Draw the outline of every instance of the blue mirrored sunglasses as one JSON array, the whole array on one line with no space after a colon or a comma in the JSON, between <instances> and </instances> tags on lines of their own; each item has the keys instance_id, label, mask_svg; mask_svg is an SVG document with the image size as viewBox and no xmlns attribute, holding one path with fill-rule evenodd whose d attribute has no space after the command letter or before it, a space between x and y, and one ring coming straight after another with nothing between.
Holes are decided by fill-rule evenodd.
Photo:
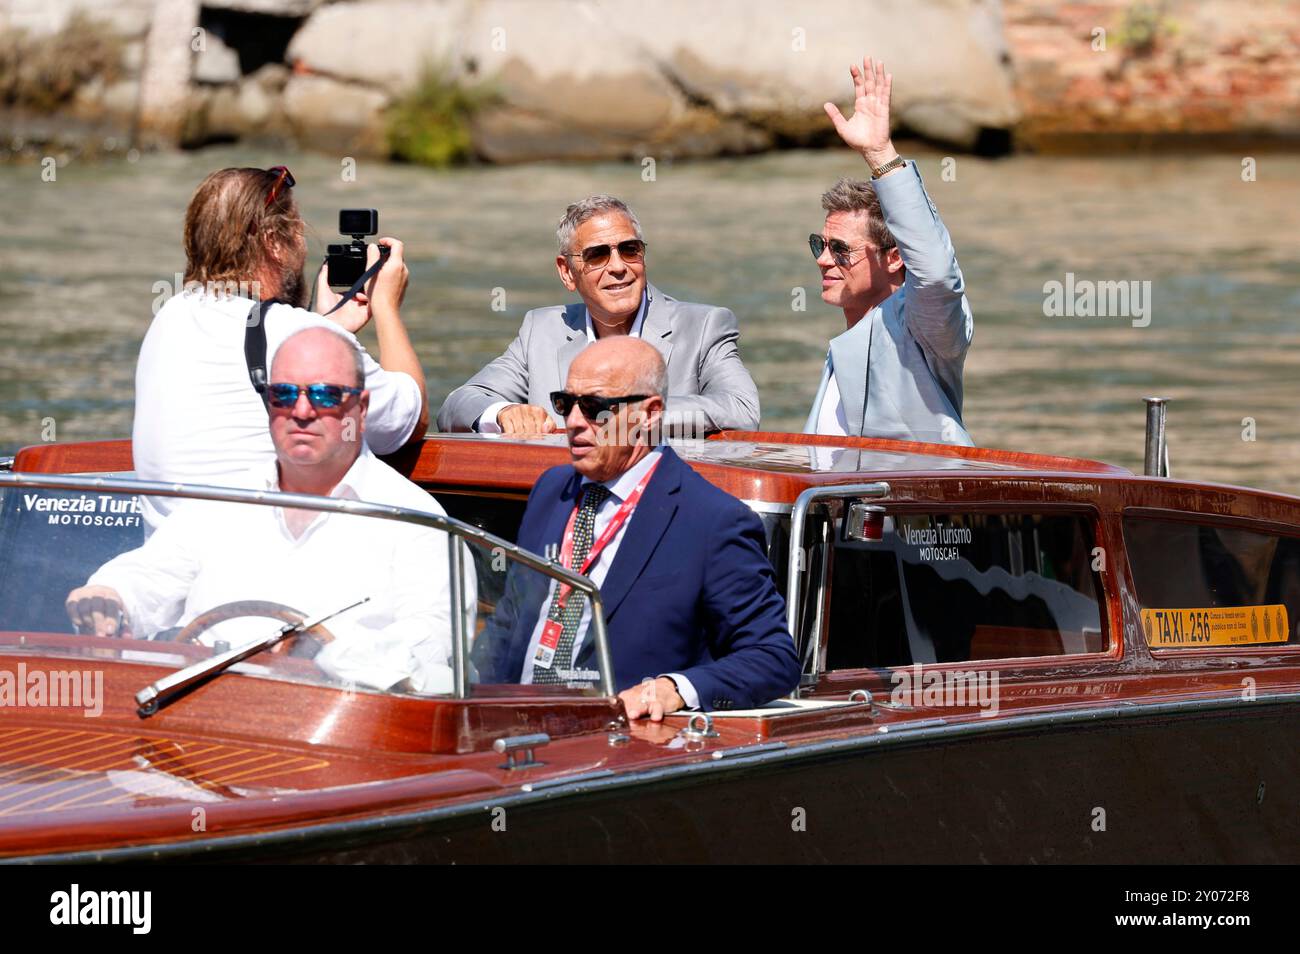
<instances>
[{"instance_id":1,"label":"blue mirrored sunglasses","mask_svg":"<svg viewBox=\"0 0 1300 954\"><path fill-rule=\"evenodd\" d=\"M362 393L361 388L322 383L302 385L289 383L272 383L267 386L267 398L271 406L279 408L291 408L295 406L301 393L305 390L308 400L313 407L319 409L329 409L341 405L345 400L347 395L358 395Z\"/></svg>"}]
</instances>

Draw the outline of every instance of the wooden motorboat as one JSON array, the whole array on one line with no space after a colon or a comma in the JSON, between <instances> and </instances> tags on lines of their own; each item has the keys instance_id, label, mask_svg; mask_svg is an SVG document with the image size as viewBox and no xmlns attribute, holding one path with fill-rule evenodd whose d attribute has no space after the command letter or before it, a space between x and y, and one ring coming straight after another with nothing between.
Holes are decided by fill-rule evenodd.
<instances>
[{"instance_id":1,"label":"wooden motorboat","mask_svg":"<svg viewBox=\"0 0 1300 954\"><path fill-rule=\"evenodd\" d=\"M481 685L460 676L452 695L380 692L313 679L311 660L266 652L145 716L136 693L217 651L200 644L168 644L165 658L140 651L140 641L76 635L61 617L60 587L80 582L107 556L134 543L106 527L78 543L41 543L57 507L35 501L88 492L65 476L129 473L129 441L45 445L20 451L6 480L0 531L0 599L11 607L0 629L0 774L0 858L9 862L87 860L530 862L1294 862L1300 859L1296 806L1300 791L1300 497L1132 474L1096 461L883 440L730 432L677 449L703 476L746 502L762 516L805 672L797 695L756 711L670 715L663 723L627 722L608 682L593 690ZM513 540L528 491L542 469L568 461L561 441L438 434L395 462L469 529ZM14 687L70 679L69 673L102 674L102 714L3 696L3 673ZM483 583L480 612L491 612L492 586ZM53 603L36 592L53 576Z\"/></svg>"}]
</instances>

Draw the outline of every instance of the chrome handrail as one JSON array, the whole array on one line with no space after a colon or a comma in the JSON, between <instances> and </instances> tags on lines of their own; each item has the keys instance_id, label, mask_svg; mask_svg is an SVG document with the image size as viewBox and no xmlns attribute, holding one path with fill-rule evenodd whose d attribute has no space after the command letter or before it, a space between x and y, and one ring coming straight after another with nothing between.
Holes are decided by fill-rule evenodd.
<instances>
[{"instance_id":1,"label":"chrome handrail","mask_svg":"<svg viewBox=\"0 0 1300 954\"><path fill-rule=\"evenodd\" d=\"M38 489L123 492L143 495L253 504L371 517L424 526L478 542L509 555L521 563L586 595L591 605L591 625L600 674L600 689L605 696L616 696L610 647L599 587L587 578L477 527L446 516L387 505L304 494L147 481L124 478L15 473L0 473L0 491L8 487ZM468 634L463 621L464 586L459 571L452 569L454 698L468 698ZM460 548L449 542L454 568L461 564Z\"/></svg>"},{"instance_id":2,"label":"chrome handrail","mask_svg":"<svg viewBox=\"0 0 1300 954\"><path fill-rule=\"evenodd\" d=\"M804 561L800 559L807 513L810 507L815 501L828 498L863 497L881 498L890 494L890 485L883 480L868 483L819 486L805 490L796 498L791 515L787 576L787 627L796 642L801 598L801 566ZM815 678L819 673L822 664L820 639L814 647L811 675ZM824 579L821 585L827 586Z\"/></svg>"}]
</instances>

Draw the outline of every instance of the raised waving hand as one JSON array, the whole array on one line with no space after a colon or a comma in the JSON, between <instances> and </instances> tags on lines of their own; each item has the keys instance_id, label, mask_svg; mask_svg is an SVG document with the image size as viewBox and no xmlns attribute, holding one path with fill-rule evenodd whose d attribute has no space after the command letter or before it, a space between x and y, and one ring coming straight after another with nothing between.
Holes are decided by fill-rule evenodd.
<instances>
[{"instance_id":1,"label":"raised waving hand","mask_svg":"<svg viewBox=\"0 0 1300 954\"><path fill-rule=\"evenodd\" d=\"M849 67L854 86L854 113L846 119L835 104L828 102L823 105L837 132L847 145L861 153L873 168L878 168L897 156L890 135L890 101L892 90L892 74L886 73L883 65L867 57L860 68L856 63Z\"/></svg>"}]
</instances>

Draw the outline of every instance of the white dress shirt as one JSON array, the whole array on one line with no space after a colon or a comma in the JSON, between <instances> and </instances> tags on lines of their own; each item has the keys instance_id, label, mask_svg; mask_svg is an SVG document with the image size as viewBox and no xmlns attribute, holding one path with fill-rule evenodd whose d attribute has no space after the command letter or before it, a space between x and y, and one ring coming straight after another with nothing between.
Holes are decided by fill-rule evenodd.
<instances>
[{"instance_id":1,"label":"white dress shirt","mask_svg":"<svg viewBox=\"0 0 1300 954\"><path fill-rule=\"evenodd\" d=\"M122 597L134 637L150 638L161 629L184 625L208 609L236 600L262 600L283 603L311 617L336 610L366 596L369 601L324 623L335 637L314 659L334 679L382 689L408 677L418 692L443 693L452 691L450 610L447 536L443 532L410 524L351 515L319 513L299 537L293 536L279 507L191 500L176 508L142 547L114 558L94 573L87 584L111 586ZM364 449L331 495L443 515L444 511L432 497ZM212 626L199 639L208 646L221 639L234 647L265 636L278 624L264 618L240 617ZM277 466L272 463L244 482L278 490ZM472 572L466 581L467 616L477 600Z\"/></svg>"},{"instance_id":2,"label":"white dress shirt","mask_svg":"<svg viewBox=\"0 0 1300 954\"><path fill-rule=\"evenodd\" d=\"M643 477L657 464L662 454L662 448L656 448L634 466L618 477L603 483L610 493L597 510L593 530L593 543L599 539L620 507ZM598 587L602 585L616 557L621 540L635 516L635 509L607 545L597 555L595 562L586 574ZM555 581L552 582L539 613L526 653L520 682L527 685L533 682L534 658L547 618L547 613L554 595ZM575 662L580 654L580 650L588 636L591 619L590 602L584 600L583 615L580 619L571 657ZM679 674L666 674L677 683L679 693L690 708L698 708L698 695L688 679ZM574 677L595 680L599 674L592 672L577 672ZM581 483L583 487L592 482L584 478Z\"/></svg>"},{"instance_id":3,"label":"white dress shirt","mask_svg":"<svg viewBox=\"0 0 1300 954\"><path fill-rule=\"evenodd\" d=\"M243 347L246 323L252 299L188 291L168 299L154 319L141 346L136 375L132 446L135 472L141 480L247 487L260 467L274 460L274 449L269 436L266 407L250 383ZM279 345L294 332L311 327L327 327L361 350L370 400L366 424L366 443L379 455L395 451L408 440L421 414L419 385L408 374L383 370L354 337L334 322L303 309L277 304L268 309L265 321L268 373ZM143 514L149 527L158 526L177 498L145 497Z\"/></svg>"},{"instance_id":4,"label":"white dress shirt","mask_svg":"<svg viewBox=\"0 0 1300 954\"><path fill-rule=\"evenodd\" d=\"M498 416L502 410L512 405L512 402L495 402L487 407L475 425L475 430L480 433L501 433L502 429L498 421ZM642 328L647 308L647 294L643 291L641 304L629 334L630 337L639 338L642 332ZM598 340L589 310L586 311L586 330L588 342L592 343Z\"/></svg>"},{"instance_id":5,"label":"white dress shirt","mask_svg":"<svg viewBox=\"0 0 1300 954\"><path fill-rule=\"evenodd\" d=\"M820 435L844 436L848 434L848 425L845 411L830 355L828 354L826 363L829 376L821 405L818 412L816 433Z\"/></svg>"}]
</instances>

